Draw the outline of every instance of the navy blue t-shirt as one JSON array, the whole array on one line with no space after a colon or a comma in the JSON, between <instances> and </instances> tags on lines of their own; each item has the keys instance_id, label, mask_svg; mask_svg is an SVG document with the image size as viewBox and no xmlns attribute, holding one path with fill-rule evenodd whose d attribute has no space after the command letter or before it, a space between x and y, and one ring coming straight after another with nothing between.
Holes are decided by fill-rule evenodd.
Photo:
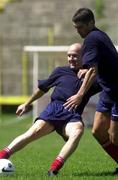
<instances>
[{"instance_id":1,"label":"navy blue t-shirt","mask_svg":"<svg viewBox=\"0 0 118 180\"><path fill-rule=\"evenodd\" d=\"M81 84L81 80L77 77L77 72L73 70L73 69L68 66L64 66L66 67L57 67L52 73L49 77L48 79L43 80L39 80L38 83L38 87L45 92L47 92L50 88L55 87L53 93L51 95L51 100L58 100L64 102L71 96L77 93L79 89Z\"/></svg>"},{"instance_id":2,"label":"navy blue t-shirt","mask_svg":"<svg viewBox=\"0 0 118 180\"><path fill-rule=\"evenodd\" d=\"M118 85L117 81L118 73L118 54L116 49L107 34L96 28L94 28L86 37L84 41L82 52L82 57L83 67L88 68L94 65L97 65L98 69L98 81L102 87L105 91L113 94L118 92Z\"/></svg>"},{"instance_id":3,"label":"navy blue t-shirt","mask_svg":"<svg viewBox=\"0 0 118 180\"><path fill-rule=\"evenodd\" d=\"M59 67L55 69L49 77L48 79L42 80L38 80L38 86L42 91L47 92L50 88L54 87L54 90L51 96L51 101L55 101L53 100L59 101L63 103L65 103L67 99L68 98L77 93L80 87L82 82L81 81L77 76L77 72L79 71L76 71L68 66L63 66L65 67ZM95 94L101 91L101 88L97 82L98 81L95 81L87 93L83 98L82 103L80 104L76 110L77 111L81 114L79 115L81 115L83 111L85 106L89 100L90 97Z\"/></svg>"}]
</instances>

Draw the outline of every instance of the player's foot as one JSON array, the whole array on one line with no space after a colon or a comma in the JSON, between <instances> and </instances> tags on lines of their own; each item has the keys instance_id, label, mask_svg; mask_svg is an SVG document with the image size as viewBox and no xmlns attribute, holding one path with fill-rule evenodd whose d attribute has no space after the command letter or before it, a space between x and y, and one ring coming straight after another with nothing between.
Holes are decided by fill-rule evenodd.
<instances>
[{"instance_id":1,"label":"player's foot","mask_svg":"<svg viewBox=\"0 0 118 180\"><path fill-rule=\"evenodd\" d=\"M56 170L49 170L48 172L48 176L56 176L58 173L58 171Z\"/></svg>"},{"instance_id":2,"label":"player's foot","mask_svg":"<svg viewBox=\"0 0 118 180\"><path fill-rule=\"evenodd\" d=\"M8 148L4 148L4 149L0 151L0 159L8 159L10 156L10 150Z\"/></svg>"},{"instance_id":3,"label":"player's foot","mask_svg":"<svg viewBox=\"0 0 118 180\"><path fill-rule=\"evenodd\" d=\"M116 168L114 172L111 174L115 175L118 175L118 168Z\"/></svg>"}]
</instances>

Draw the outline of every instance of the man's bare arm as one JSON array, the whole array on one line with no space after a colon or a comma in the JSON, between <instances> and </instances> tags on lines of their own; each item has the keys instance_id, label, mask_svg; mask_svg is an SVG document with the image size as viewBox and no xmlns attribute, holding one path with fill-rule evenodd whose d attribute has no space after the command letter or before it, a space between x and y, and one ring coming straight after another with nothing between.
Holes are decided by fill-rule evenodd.
<instances>
[{"instance_id":1,"label":"man's bare arm","mask_svg":"<svg viewBox=\"0 0 118 180\"><path fill-rule=\"evenodd\" d=\"M42 91L38 88L37 89L27 101L23 104L22 104L19 106L18 107L16 111L16 114L20 116L22 116L22 114L26 112L27 108L36 100L42 96L43 96L44 92Z\"/></svg>"},{"instance_id":2,"label":"man's bare arm","mask_svg":"<svg viewBox=\"0 0 118 180\"><path fill-rule=\"evenodd\" d=\"M90 68L86 73L84 79L80 88L78 92L76 92L78 93L74 95L67 99L67 101L64 105L65 108L74 109L81 103L83 97L89 89L91 86L96 77L97 71L97 70L96 66L94 66Z\"/></svg>"},{"instance_id":3,"label":"man's bare arm","mask_svg":"<svg viewBox=\"0 0 118 180\"><path fill-rule=\"evenodd\" d=\"M82 96L83 97L89 89L93 83L96 77L97 72L97 68L95 67L96 66L92 67L87 71L83 80L83 82L77 94L78 96Z\"/></svg>"}]
</instances>

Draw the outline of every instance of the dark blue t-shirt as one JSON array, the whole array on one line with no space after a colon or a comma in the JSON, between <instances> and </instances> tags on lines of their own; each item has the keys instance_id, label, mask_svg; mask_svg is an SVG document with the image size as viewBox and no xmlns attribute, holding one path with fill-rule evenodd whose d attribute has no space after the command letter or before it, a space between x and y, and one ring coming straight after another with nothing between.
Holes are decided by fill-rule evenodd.
<instances>
[{"instance_id":1,"label":"dark blue t-shirt","mask_svg":"<svg viewBox=\"0 0 118 180\"><path fill-rule=\"evenodd\" d=\"M77 72L73 70L73 69L68 66L64 66L66 67L57 67L52 73L49 77L48 79L43 80L39 80L38 83L38 87L45 92L49 90L50 88L55 87L53 92L51 96L51 100L58 100L64 102L71 96L77 93L79 89L81 84L81 80L77 77Z\"/></svg>"},{"instance_id":2,"label":"dark blue t-shirt","mask_svg":"<svg viewBox=\"0 0 118 180\"><path fill-rule=\"evenodd\" d=\"M116 49L107 34L96 28L94 28L86 37L84 41L82 52L82 57L83 67L88 68L94 65L97 65L98 69L98 81L102 87L105 91L113 94L118 92L118 85L117 81L118 73L118 54Z\"/></svg>"},{"instance_id":3,"label":"dark blue t-shirt","mask_svg":"<svg viewBox=\"0 0 118 180\"><path fill-rule=\"evenodd\" d=\"M49 77L48 79L42 80L38 80L38 86L42 91L47 92L50 88L55 87L53 92L51 96L51 100L54 101L54 100L59 101L63 103L65 103L67 99L68 98L73 95L77 93L80 87L82 82L81 81L77 76L77 72L79 71L74 71L73 69L68 66L63 66L65 67L59 67L55 69ZM95 81L92 86L87 93L83 98L82 102L78 107L76 110L77 111L81 114L79 115L81 115L83 111L85 106L89 100L90 97L95 94L101 91L101 88L97 82L98 81Z\"/></svg>"}]
</instances>

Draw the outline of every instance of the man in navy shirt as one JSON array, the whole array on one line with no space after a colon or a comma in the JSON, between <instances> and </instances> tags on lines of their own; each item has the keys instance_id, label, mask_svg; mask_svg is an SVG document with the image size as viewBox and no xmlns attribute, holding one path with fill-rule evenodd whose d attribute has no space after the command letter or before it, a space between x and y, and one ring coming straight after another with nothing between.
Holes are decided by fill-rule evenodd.
<instances>
[{"instance_id":1,"label":"man in navy shirt","mask_svg":"<svg viewBox=\"0 0 118 180\"><path fill-rule=\"evenodd\" d=\"M63 105L69 97L78 92L82 82L77 76L77 74L81 66L80 54L81 46L79 43L74 43L76 44L71 45L67 53L68 59L68 66L60 67L55 68L51 74L48 79L38 81L38 88L34 94L30 97L28 101L17 108L16 114L20 116L25 113L27 109L31 103L39 98L51 88L55 87L53 92L51 96L51 101L44 110L44 111L39 114L31 128L23 134L14 139L9 145L0 152L0 158L8 158L17 151L21 149L34 140L39 138L56 130L64 139L66 141L64 145L56 158L52 163L48 172L49 175L56 175L61 167L62 167L65 161L75 150L83 133L84 129L84 125L82 121L81 115L85 106L87 103L90 97L101 90L100 86L95 82L94 84L83 99L82 103L74 110L69 109L65 109Z\"/></svg>"},{"instance_id":2,"label":"man in navy shirt","mask_svg":"<svg viewBox=\"0 0 118 180\"><path fill-rule=\"evenodd\" d=\"M82 60L83 68L88 69L86 74L82 85L78 92L75 96L70 97L65 105L67 108L72 107L72 108L76 107L81 101L83 97L87 91L90 87L96 75L97 75L98 81L103 90L102 91L97 107L97 110L95 114L93 129L93 134L102 146L111 157L118 163L118 84L117 80L118 68L118 54L111 40L107 34L95 27L95 20L93 12L87 8L81 8L77 10L72 19L72 20L77 31L84 40L82 51ZM80 75L84 73L81 69Z\"/></svg>"}]
</instances>

